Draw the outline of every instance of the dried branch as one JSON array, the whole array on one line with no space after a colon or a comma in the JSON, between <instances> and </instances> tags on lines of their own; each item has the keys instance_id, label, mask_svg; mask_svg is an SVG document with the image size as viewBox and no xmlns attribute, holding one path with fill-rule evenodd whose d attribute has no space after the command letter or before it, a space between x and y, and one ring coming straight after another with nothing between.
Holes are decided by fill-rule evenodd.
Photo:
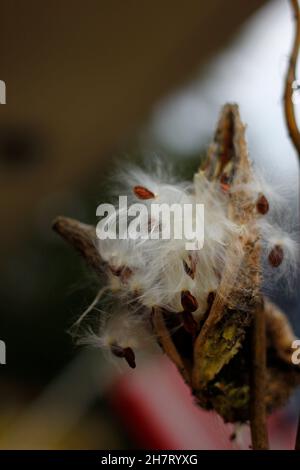
<instances>
[{"instance_id":1,"label":"dried branch","mask_svg":"<svg viewBox=\"0 0 300 470\"><path fill-rule=\"evenodd\" d=\"M98 274L102 274L101 266L103 262L96 247L96 232L93 226L84 224L74 219L60 216L53 221L53 230L55 231L78 251L92 269Z\"/></svg>"},{"instance_id":2,"label":"dried branch","mask_svg":"<svg viewBox=\"0 0 300 470\"><path fill-rule=\"evenodd\" d=\"M291 358L293 351L292 344L297 338L293 331L292 327L284 313L275 305L269 300L265 299L264 304L264 308L266 325L266 329L268 333L267 338L269 344L273 347L277 354L280 359L290 366L291 363Z\"/></svg>"},{"instance_id":3,"label":"dried branch","mask_svg":"<svg viewBox=\"0 0 300 470\"><path fill-rule=\"evenodd\" d=\"M286 80L284 96L284 105L286 122L291 139L297 151L299 160L300 162L300 134L296 120L295 111L293 100L293 87L296 82L296 69L300 45L300 9L298 0L291 0L291 4L295 19L295 32L293 45L290 57ZM295 450L300 450L300 416L299 416L297 437L296 439Z\"/></svg>"},{"instance_id":4,"label":"dried branch","mask_svg":"<svg viewBox=\"0 0 300 470\"><path fill-rule=\"evenodd\" d=\"M158 307L153 309L152 319L153 327L156 334L159 342L164 351L176 366L182 375L185 380L187 384L191 385L191 373L188 369L187 364L185 364L182 358L178 352L173 342L169 331L165 323L161 310Z\"/></svg>"},{"instance_id":5,"label":"dried branch","mask_svg":"<svg viewBox=\"0 0 300 470\"><path fill-rule=\"evenodd\" d=\"M250 420L252 444L253 450L264 450L268 449L268 438L266 420L266 405L265 401L266 379L266 327L263 300L260 308L256 310L252 327L252 353L251 387L250 408Z\"/></svg>"},{"instance_id":6,"label":"dried branch","mask_svg":"<svg viewBox=\"0 0 300 470\"><path fill-rule=\"evenodd\" d=\"M296 25L294 40L292 49L289 61L289 65L287 73L285 86L284 97L284 101L285 117L288 130L292 141L298 153L300 159L300 133L297 124L294 105L293 100L293 96L294 86L296 79L296 68L300 45L300 10L298 0L291 0L291 4L293 9Z\"/></svg>"}]
</instances>

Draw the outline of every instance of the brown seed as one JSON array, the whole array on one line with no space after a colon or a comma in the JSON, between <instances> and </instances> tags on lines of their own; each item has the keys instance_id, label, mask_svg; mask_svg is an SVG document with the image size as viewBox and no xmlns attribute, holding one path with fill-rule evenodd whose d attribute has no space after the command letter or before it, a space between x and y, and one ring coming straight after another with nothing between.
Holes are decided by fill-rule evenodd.
<instances>
[{"instance_id":1,"label":"brown seed","mask_svg":"<svg viewBox=\"0 0 300 470\"><path fill-rule=\"evenodd\" d=\"M272 267L276 267L280 266L282 262L284 257L284 253L283 249L281 245L275 245L269 254L268 259Z\"/></svg>"},{"instance_id":2,"label":"brown seed","mask_svg":"<svg viewBox=\"0 0 300 470\"><path fill-rule=\"evenodd\" d=\"M135 356L134 351L129 347L128 347L124 349L124 357L128 364L131 368L135 368L136 367Z\"/></svg>"},{"instance_id":3,"label":"brown seed","mask_svg":"<svg viewBox=\"0 0 300 470\"><path fill-rule=\"evenodd\" d=\"M202 322L206 321L209 315L214 301L216 296L216 292L212 291L208 294L207 299L207 307L202 318Z\"/></svg>"},{"instance_id":4,"label":"brown seed","mask_svg":"<svg viewBox=\"0 0 300 470\"><path fill-rule=\"evenodd\" d=\"M119 277L120 277L122 282L126 283L130 277L132 273L132 271L129 267L123 266L117 268L113 266L109 266L109 268L114 276Z\"/></svg>"},{"instance_id":5,"label":"brown seed","mask_svg":"<svg viewBox=\"0 0 300 470\"><path fill-rule=\"evenodd\" d=\"M194 318L192 314L192 313L185 311L182 313L183 325L184 329L190 334L194 337L196 336L197 332L197 323Z\"/></svg>"},{"instance_id":6,"label":"brown seed","mask_svg":"<svg viewBox=\"0 0 300 470\"><path fill-rule=\"evenodd\" d=\"M222 173L221 177L220 178L220 185L223 192L228 192L230 188L229 180L229 176L225 173Z\"/></svg>"},{"instance_id":7,"label":"brown seed","mask_svg":"<svg viewBox=\"0 0 300 470\"><path fill-rule=\"evenodd\" d=\"M196 311L198 307L198 303L196 299L188 290L185 290L181 292L181 303L183 308L185 312L192 312Z\"/></svg>"},{"instance_id":8,"label":"brown seed","mask_svg":"<svg viewBox=\"0 0 300 470\"><path fill-rule=\"evenodd\" d=\"M132 274L132 270L128 267L124 267L123 271L122 269L121 278L122 282L126 283Z\"/></svg>"},{"instance_id":9,"label":"brown seed","mask_svg":"<svg viewBox=\"0 0 300 470\"><path fill-rule=\"evenodd\" d=\"M136 367L135 359L135 355L132 349L129 347L124 348L116 344L112 344L111 347L111 351L116 357L123 358L127 361L128 365L132 368Z\"/></svg>"},{"instance_id":10,"label":"brown seed","mask_svg":"<svg viewBox=\"0 0 300 470\"><path fill-rule=\"evenodd\" d=\"M192 256L189 255L190 267L188 264L184 259L183 262L184 269L187 275L189 275L193 280L195 276L196 267L196 263Z\"/></svg>"},{"instance_id":11,"label":"brown seed","mask_svg":"<svg viewBox=\"0 0 300 470\"><path fill-rule=\"evenodd\" d=\"M153 192L142 186L135 186L133 189L134 194L140 199L146 200L148 199L155 198L155 194Z\"/></svg>"},{"instance_id":12,"label":"brown seed","mask_svg":"<svg viewBox=\"0 0 300 470\"><path fill-rule=\"evenodd\" d=\"M207 303L209 309L212 305L214 301L216 294L214 291L212 291L208 294L207 299Z\"/></svg>"},{"instance_id":13,"label":"brown seed","mask_svg":"<svg viewBox=\"0 0 300 470\"><path fill-rule=\"evenodd\" d=\"M257 212L263 215L265 215L269 210L269 203L266 197L262 194L261 194L258 199L256 203L256 206Z\"/></svg>"},{"instance_id":14,"label":"brown seed","mask_svg":"<svg viewBox=\"0 0 300 470\"><path fill-rule=\"evenodd\" d=\"M116 268L116 267L109 265L109 268L113 275L119 277L121 276L123 269L123 267Z\"/></svg>"},{"instance_id":15,"label":"brown seed","mask_svg":"<svg viewBox=\"0 0 300 470\"><path fill-rule=\"evenodd\" d=\"M226 184L222 184L221 182L221 188L224 193L230 192L229 191L230 187L230 185Z\"/></svg>"},{"instance_id":16,"label":"brown seed","mask_svg":"<svg viewBox=\"0 0 300 470\"><path fill-rule=\"evenodd\" d=\"M227 173L223 172L220 177L220 182L224 184L229 184L229 175Z\"/></svg>"}]
</instances>

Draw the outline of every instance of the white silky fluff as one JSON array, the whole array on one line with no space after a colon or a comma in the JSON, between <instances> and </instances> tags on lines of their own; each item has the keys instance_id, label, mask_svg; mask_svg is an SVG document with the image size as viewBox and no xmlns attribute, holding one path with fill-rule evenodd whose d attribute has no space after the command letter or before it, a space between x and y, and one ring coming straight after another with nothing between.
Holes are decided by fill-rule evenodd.
<instances>
[{"instance_id":1,"label":"white silky fluff","mask_svg":"<svg viewBox=\"0 0 300 470\"><path fill-rule=\"evenodd\" d=\"M152 175L138 168L130 168L123 171L119 176L121 190L119 194L128 196L128 205L136 202L145 204L148 209L152 203L181 204L190 203L194 205L198 203L205 204L204 246L201 250L188 252L185 245L187 240L183 239L178 240L173 237L169 240L136 239L98 240L98 247L101 258L107 263L107 273L108 287L119 300L123 307L114 314L110 313L102 318L99 331L91 336L92 342L96 345L107 349L114 342L122 347L145 348L148 331L144 324L144 316L149 315L153 307L158 306L175 313L182 312L181 297L182 291L189 291L197 301L198 307L193 314L196 319L201 318L207 308L208 295L218 289L223 268L232 262L228 258L228 248L235 242L237 252L243 249L238 243L239 234L251 229L251 225L241 226L232 222L228 216L228 195L224 193L218 185L207 180L203 172L199 172L195 175L193 184L176 182L174 178L163 171L163 167L160 162L155 168ZM276 269L269 265L268 271L276 274L276 279L284 277L289 279L295 271L298 263L298 247L295 237L288 235L274 222L274 217L284 206L284 199L266 183L260 172L254 172L253 180L245 185L239 184L229 189L232 193L244 189L254 205L259 196L263 194L267 199L271 209L267 215L257 214L257 225L262 239L263 257L267 264L267 258L274 245L280 244L284 251L284 259L280 267ZM140 200L133 192L134 186L141 186L154 193L155 199ZM185 266L195 265L194 278L187 274ZM151 220L152 231L159 230L159 221ZM129 274L125 276L116 275L116 270L128 269ZM126 305L130 308L137 305L136 312L127 310ZM125 218L126 214L117 213L118 217ZM144 312L141 320L141 308Z\"/></svg>"}]
</instances>

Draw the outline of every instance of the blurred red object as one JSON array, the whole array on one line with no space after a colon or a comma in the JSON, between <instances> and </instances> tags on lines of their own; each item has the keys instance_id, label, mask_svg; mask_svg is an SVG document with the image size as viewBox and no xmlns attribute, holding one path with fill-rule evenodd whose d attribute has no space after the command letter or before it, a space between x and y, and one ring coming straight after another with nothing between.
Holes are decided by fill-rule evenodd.
<instances>
[{"instance_id":1,"label":"blurred red object","mask_svg":"<svg viewBox=\"0 0 300 470\"><path fill-rule=\"evenodd\" d=\"M113 407L124 422L138 448L151 449L187 450L192 449L217 450L250 449L250 436L249 427L245 425L238 431L236 440L229 440L235 428L232 424L225 424L216 413L203 410L195 405L195 400L190 391L173 365L166 357L146 364L121 376L115 383L109 395ZM281 411L274 414L269 420L269 429L271 449L292 449L295 436L294 423L288 420L285 412Z\"/></svg>"},{"instance_id":2,"label":"blurred red object","mask_svg":"<svg viewBox=\"0 0 300 470\"><path fill-rule=\"evenodd\" d=\"M238 446L230 441L230 435L234 429L232 425L225 425L219 416L211 412L207 412L196 406L190 391L173 365L168 359L164 358L153 362L147 363L131 372L122 376L115 384L110 396L114 407L125 422L139 447L149 449L232 449Z\"/></svg>"}]
</instances>

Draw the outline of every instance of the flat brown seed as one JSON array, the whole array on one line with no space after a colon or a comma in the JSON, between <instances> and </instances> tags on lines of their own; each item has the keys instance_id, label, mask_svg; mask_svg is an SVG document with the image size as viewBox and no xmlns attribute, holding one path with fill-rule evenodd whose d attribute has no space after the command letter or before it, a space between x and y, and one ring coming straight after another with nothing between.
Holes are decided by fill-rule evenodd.
<instances>
[{"instance_id":1,"label":"flat brown seed","mask_svg":"<svg viewBox=\"0 0 300 470\"><path fill-rule=\"evenodd\" d=\"M148 199L155 198L155 194L153 192L142 186L135 186L133 189L134 194L140 199L146 200Z\"/></svg>"},{"instance_id":2,"label":"flat brown seed","mask_svg":"<svg viewBox=\"0 0 300 470\"><path fill-rule=\"evenodd\" d=\"M229 192L230 188L230 185L226 183L221 183L220 185L223 192L225 193Z\"/></svg>"},{"instance_id":3,"label":"flat brown seed","mask_svg":"<svg viewBox=\"0 0 300 470\"><path fill-rule=\"evenodd\" d=\"M187 264L185 260L183 260L183 263L184 269L187 275L190 276L193 280L195 276L195 272L192 266L191 267Z\"/></svg>"},{"instance_id":4,"label":"flat brown seed","mask_svg":"<svg viewBox=\"0 0 300 470\"><path fill-rule=\"evenodd\" d=\"M121 278L121 281L125 283L130 277L132 273L132 270L129 268L125 266L122 266L118 268L109 265L109 268L113 275Z\"/></svg>"},{"instance_id":5,"label":"flat brown seed","mask_svg":"<svg viewBox=\"0 0 300 470\"><path fill-rule=\"evenodd\" d=\"M263 195L260 195L256 203L256 206L257 212L263 215L265 215L269 210L269 203L266 197L262 194Z\"/></svg>"},{"instance_id":6,"label":"flat brown seed","mask_svg":"<svg viewBox=\"0 0 300 470\"><path fill-rule=\"evenodd\" d=\"M196 299L188 290L185 290L181 292L181 303L184 310L184 311L188 312L192 312L196 311L198 307L198 303Z\"/></svg>"},{"instance_id":7,"label":"flat brown seed","mask_svg":"<svg viewBox=\"0 0 300 470\"><path fill-rule=\"evenodd\" d=\"M220 177L220 183L223 184L229 184L229 175L226 173L222 173Z\"/></svg>"},{"instance_id":8,"label":"flat brown seed","mask_svg":"<svg viewBox=\"0 0 300 470\"><path fill-rule=\"evenodd\" d=\"M284 258L284 253L283 249L281 245L275 245L269 254L268 259L272 267L276 267L280 266Z\"/></svg>"},{"instance_id":9,"label":"flat brown seed","mask_svg":"<svg viewBox=\"0 0 300 470\"><path fill-rule=\"evenodd\" d=\"M124 349L124 357L128 364L131 368L135 368L136 367L135 356L134 351L129 347L128 347Z\"/></svg>"},{"instance_id":10,"label":"flat brown seed","mask_svg":"<svg viewBox=\"0 0 300 470\"><path fill-rule=\"evenodd\" d=\"M197 332L197 323L193 317L192 313L185 311L182 313L183 325L184 329L190 334L194 337L196 336Z\"/></svg>"},{"instance_id":11,"label":"flat brown seed","mask_svg":"<svg viewBox=\"0 0 300 470\"><path fill-rule=\"evenodd\" d=\"M126 283L131 276L132 274L132 270L128 267L124 267L124 268L121 273L121 278L122 282Z\"/></svg>"},{"instance_id":12,"label":"flat brown seed","mask_svg":"<svg viewBox=\"0 0 300 470\"><path fill-rule=\"evenodd\" d=\"M229 177L227 173L222 173L222 175L220 177L220 185L223 192L228 192L230 188Z\"/></svg>"},{"instance_id":13,"label":"flat brown seed","mask_svg":"<svg viewBox=\"0 0 300 470\"><path fill-rule=\"evenodd\" d=\"M122 273L123 269L123 267L117 267L119 268L109 265L109 268L111 272L114 276L120 277Z\"/></svg>"},{"instance_id":14,"label":"flat brown seed","mask_svg":"<svg viewBox=\"0 0 300 470\"><path fill-rule=\"evenodd\" d=\"M197 263L196 258L189 254L188 257L190 265L184 259L183 261L183 265L186 273L193 279L195 278L196 270L196 265Z\"/></svg>"},{"instance_id":15,"label":"flat brown seed","mask_svg":"<svg viewBox=\"0 0 300 470\"><path fill-rule=\"evenodd\" d=\"M212 305L214 301L216 294L214 291L212 291L208 294L207 299L207 305L209 309Z\"/></svg>"},{"instance_id":16,"label":"flat brown seed","mask_svg":"<svg viewBox=\"0 0 300 470\"><path fill-rule=\"evenodd\" d=\"M119 358L123 358L127 361L128 365L132 368L136 367L135 359L135 355L132 349L129 347L124 348L116 344L112 344L111 347L111 351L115 356Z\"/></svg>"}]
</instances>

